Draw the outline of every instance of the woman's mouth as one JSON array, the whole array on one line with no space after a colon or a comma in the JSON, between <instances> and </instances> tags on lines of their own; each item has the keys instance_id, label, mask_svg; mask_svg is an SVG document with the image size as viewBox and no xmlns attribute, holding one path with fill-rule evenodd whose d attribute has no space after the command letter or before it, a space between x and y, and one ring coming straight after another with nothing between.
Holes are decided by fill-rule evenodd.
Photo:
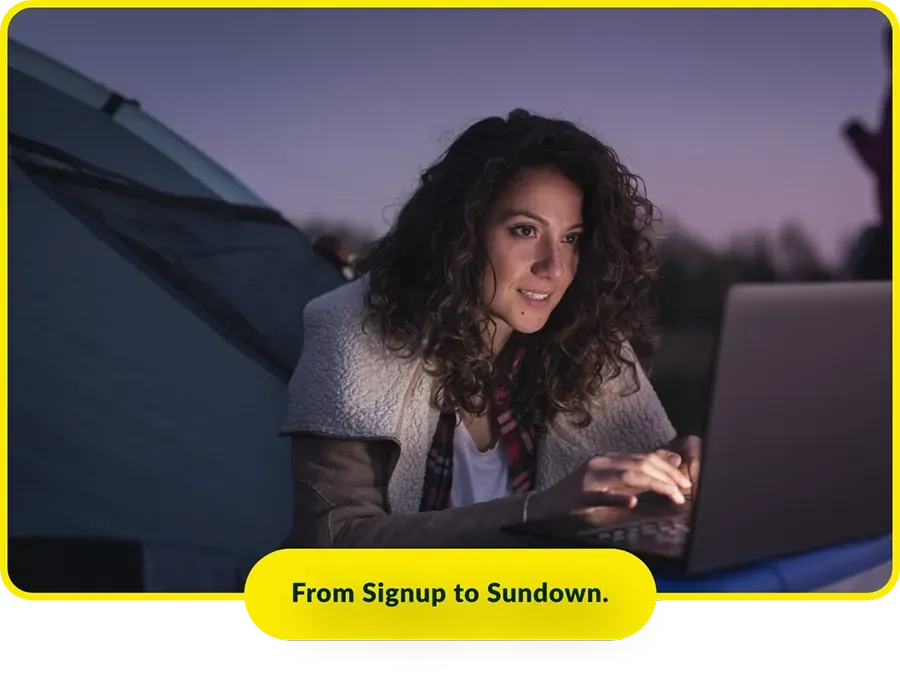
<instances>
[{"instance_id":1,"label":"woman's mouth","mask_svg":"<svg viewBox=\"0 0 900 690\"><path fill-rule=\"evenodd\" d=\"M551 293L518 289L517 291L525 297L530 303L541 304L546 303Z\"/></svg>"}]
</instances>

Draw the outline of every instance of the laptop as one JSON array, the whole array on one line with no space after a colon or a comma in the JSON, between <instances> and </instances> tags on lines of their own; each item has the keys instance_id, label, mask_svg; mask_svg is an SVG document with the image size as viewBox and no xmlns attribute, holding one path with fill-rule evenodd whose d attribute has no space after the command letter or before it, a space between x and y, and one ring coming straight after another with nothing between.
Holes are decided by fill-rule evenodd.
<instances>
[{"instance_id":1,"label":"laptop","mask_svg":"<svg viewBox=\"0 0 900 690\"><path fill-rule=\"evenodd\" d=\"M729 290L713 368L712 397L706 420L700 477L693 477L694 490L681 507L662 495L641 494L636 509L602 509L590 519L575 518L511 527L533 545L619 548L636 554L658 574L678 576L705 575L768 559L891 533L892 523L891 284L887 282L791 284L741 284Z\"/></svg>"}]
</instances>

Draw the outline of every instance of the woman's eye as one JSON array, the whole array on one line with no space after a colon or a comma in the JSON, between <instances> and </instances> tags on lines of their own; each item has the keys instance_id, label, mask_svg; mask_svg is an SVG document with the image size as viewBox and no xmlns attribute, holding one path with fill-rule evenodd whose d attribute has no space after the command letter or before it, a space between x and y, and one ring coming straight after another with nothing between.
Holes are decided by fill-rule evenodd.
<instances>
[{"instance_id":1,"label":"woman's eye","mask_svg":"<svg viewBox=\"0 0 900 690\"><path fill-rule=\"evenodd\" d=\"M569 244L574 245L578 245L581 240L581 234L572 234L565 237L565 241Z\"/></svg>"},{"instance_id":2,"label":"woman's eye","mask_svg":"<svg viewBox=\"0 0 900 690\"><path fill-rule=\"evenodd\" d=\"M522 226L517 226L512 229L513 234L522 237L533 237L536 233L535 227L528 225Z\"/></svg>"}]
</instances>

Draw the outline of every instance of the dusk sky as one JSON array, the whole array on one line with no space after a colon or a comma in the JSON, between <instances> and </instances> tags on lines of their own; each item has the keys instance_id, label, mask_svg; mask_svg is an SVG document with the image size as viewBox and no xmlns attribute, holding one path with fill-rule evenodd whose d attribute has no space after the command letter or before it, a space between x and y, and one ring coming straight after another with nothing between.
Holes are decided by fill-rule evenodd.
<instances>
[{"instance_id":1,"label":"dusk sky","mask_svg":"<svg viewBox=\"0 0 900 690\"><path fill-rule=\"evenodd\" d=\"M874 127L888 77L880 43L886 17L873 10L574 10L570 11L406 10L28 10L12 20L10 36L141 102L144 109L222 163L289 218L320 216L347 220L382 233L420 171L472 120L522 107L575 120L617 150L624 162L647 182L648 196L669 216L700 235L718 243L747 228L777 228L790 219L801 221L830 257L843 237L875 218L872 183L840 136L842 121L856 115Z\"/></svg>"}]
</instances>

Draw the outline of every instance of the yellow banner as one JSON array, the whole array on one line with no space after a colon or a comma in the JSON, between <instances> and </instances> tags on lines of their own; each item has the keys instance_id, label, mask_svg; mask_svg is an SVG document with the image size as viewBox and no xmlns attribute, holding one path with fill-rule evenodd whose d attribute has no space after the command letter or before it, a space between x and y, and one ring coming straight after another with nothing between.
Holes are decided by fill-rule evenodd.
<instances>
[{"instance_id":1,"label":"yellow banner","mask_svg":"<svg viewBox=\"0 0 900 690\"><path fill-rule=\"evenodd\" d=\"M250 617L262 631L274 637L289 640L463 639L616 640L632 636L646 624L655 608L656 588L652 574L643 562L627 552L607 549L448 550L416 549L319 549L276 551L255 565L245 585L245 602Z\"/></svg>"}]
</instances>

